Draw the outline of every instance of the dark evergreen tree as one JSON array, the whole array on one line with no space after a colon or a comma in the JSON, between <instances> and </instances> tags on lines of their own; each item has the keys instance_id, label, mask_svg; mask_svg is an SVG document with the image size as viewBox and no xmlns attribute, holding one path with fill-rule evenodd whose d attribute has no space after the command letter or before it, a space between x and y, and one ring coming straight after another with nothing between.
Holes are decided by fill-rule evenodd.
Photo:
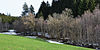
<instances>
[{"instance_id":1,"label":"dark evergreen tree","mask_svg":"<svg viewBox=\"0 0 100 50\"><path fill-rule=\"evenodd\" d=\"M41 5L37 14L36 13L36 18L42 17L41 16L42 13L44 20L47 19L49 14L50 14L50 9L49 11L50 7L50 5L47 0L47 3L46 3L43 1Z\"/></svg>"},{"instance_id":2,"label":"dark evergreen tree","mask_svg":"<svg viewBox=\"0 0 100 50\"><path fill-rule=\"evenodd\" d=\"M43 19L47 19L49 14L50 14L51 11L50 10L51 8L49 2L47 0L46 6L46 10L45 14L46 12L46 17Z\"/></svg>"},{"instance_id":3,"label":"dark evergreen tree","mask_svg":"<svg viewBox=\"0 0 100 50\"><path fill-rule=\"evenodd\" d=\"M85 12L83 11L90 10L91 11L95 8L96 4L96 0L53 0L52 3L52 7L51 5L52 9L51 7L52 13L50 14L55 13L62 13L62 11L66 8L72 9L74 17L77 17L77 15L81 15Z\"/></svg>"},{"instance_id":4,"label":"dark evergreen tree","mask_svg":"<svg viewBox=\"0 0 100 50\"><path fill-rule=\"evenodd\" d=\"M35 14L35 12L33 6L31 4L30 8L29 8L31 13L34 14Z\"/></svg>"},{"instance_id":5,"label":"dark evergreen tree","mask_svg":"<svg viewBox=\"0 0 100 50\"><path fill-rule=\"evenodd\" d=\"M26 15L28 12L28 6L26 2L25 2L23 6L23 9L22 16Z\"/></svg>"},{"instance_id":6,"label":"dark evergreen tree","mask_svg":"<svg viewBox=\"0 0 100 50\"><path fill-rule=\"evenodd\" d=\"M45 20L46 19L47 19L49 14L53 15L51 14L56 13L62 13L63 9L64 11L66 7L67 8L72 9L72 10L74 17L77 17L79 14L80 16L85 12L83 11L90 10L92 13L92 9L93 11L97 3L97 1L99 2L99 0L57 0L52 0L52 6L50 6L50 4L48 2L46 3L43 1L37 14L36 13L36 17L41 17L38 15L42 13Z\"/></svg>"},{"instance_id":7,"label":"dark evergreen tree","mask_svg":"<svg viewBox=\"0 0 100 50\"><path fill-rule=\"evenodd\" d=\"M51 9L52 13L60 13L60 7L61 9L60 5L61 7L59 0L54 0L52 1L52 5ZM59 11L58 12L58 10L59 10Z\"/></svg>"},{"instance_id":8,"label":"dark evergreen tree","mask_svg":"<svg viewBox=\"0 0 100 50\"><path fill-rule=\"evenodd\" d=\"M95 0L74 0L73 8L72 8L74 16L75 17L77 17L77 15L81 15L85 12L83 11L90 10L90 11L94 10L94 9L96 5Z\"/></svg>"}]
</instances>

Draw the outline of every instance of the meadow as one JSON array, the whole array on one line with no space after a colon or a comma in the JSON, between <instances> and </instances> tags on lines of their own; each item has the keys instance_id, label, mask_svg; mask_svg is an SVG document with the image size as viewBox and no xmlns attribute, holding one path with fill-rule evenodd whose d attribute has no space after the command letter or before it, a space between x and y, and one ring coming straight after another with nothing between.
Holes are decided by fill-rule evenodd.
<instances>
[{"instance_id":1,"label":"meadow","mask_svg":"<svg viewBox=\"0 0 100 50\"><path fill-rule=\"evenodd\" d=\"M38 39L33 39L19 36L12 35L8 35L0 34L0 50L95 50L93 49L87 48L74 46L70 45L61 44L57 44L49 43L45 41L42 41Z\"/></svg>"}]
</instances>

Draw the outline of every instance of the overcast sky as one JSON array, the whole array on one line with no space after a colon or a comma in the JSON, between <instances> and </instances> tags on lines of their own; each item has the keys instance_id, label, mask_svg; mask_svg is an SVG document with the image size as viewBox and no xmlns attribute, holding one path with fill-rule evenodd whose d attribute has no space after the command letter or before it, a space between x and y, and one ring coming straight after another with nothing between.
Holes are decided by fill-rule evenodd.
<instances>
[{"instance_id":1,"label":"overcast sky","mask_svg":"<svg viewBox=\"0 0 100 50\"><path fill-rule=\"evenodd\" d=\"M31 6L29 5L33 5L33 6L35 10L35 12L37 12L39 8L41 3L43 0L0 0L0 13L5 13L5 14L9 13L13 16L20 16L22 12L23 9L22 8L24 3L26 2L29 7ZM53 0L44 0L45 2L49 1L49 3L53 2L51 1Z\"/></svg>"}]
</instances>

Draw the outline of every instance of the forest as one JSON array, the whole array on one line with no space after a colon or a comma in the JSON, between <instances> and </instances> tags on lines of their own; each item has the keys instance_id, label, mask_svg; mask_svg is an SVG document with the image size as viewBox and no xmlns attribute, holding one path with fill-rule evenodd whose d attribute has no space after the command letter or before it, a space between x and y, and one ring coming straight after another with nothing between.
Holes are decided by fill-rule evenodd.
<instances>
[{"instance_id":1,"label":"forest","mask_svg":"<svg viewBox=\"0 0 100 50\"><path fill-rule=\"evenodd\" d=\"M16 32L22 33L17 35L26 36L38 36L43 38L52 39L56 39L54 40L59 41L66 44L70 44L72 45L85 47L92 48L97 49L95 48L100 48L100 0L53 0L52 3L52 4L51 6L47 0L46 4L44 1L42 2L40 7L37 13L35 13L34 8L31 4L29 8L26 2L23 6L23 10L22 15L21 17L14 17L3 15L1 13L0 18L0 31L6 28L8 29L12 29L16 30ZM7 17L4 17L5 16ZM6 25L3 25L4 24ZM11 26L8 26L9 25Z\"/></svg>"}]
</instances>

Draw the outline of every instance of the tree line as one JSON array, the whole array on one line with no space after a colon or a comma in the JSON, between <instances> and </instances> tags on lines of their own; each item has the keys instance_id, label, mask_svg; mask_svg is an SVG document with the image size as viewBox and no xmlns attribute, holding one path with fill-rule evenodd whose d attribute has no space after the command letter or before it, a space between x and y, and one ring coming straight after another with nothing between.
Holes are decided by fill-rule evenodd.
<instances>
[{"instance_id":1,"label":"tree line","mask_svg":"<svg viewBox=\"0 0 100 50\"><path fill-rule=\"evenodd\" d=\"M18 19L18 17L13 17L8 15L2 14L0 14L0 32L4 31L8 31L9 29L13 29L13 25L12 24L14 21Z\"/></svg>"},{"instance_id":2,"label":"tree line","mask_svg":"<svg viewBox=\"0 0 100 50\"><path fill-rule=\"evenodd\" d=\"M38 18L42 16L44 17L44 20L48 18L48 15L52 15L54 13L60 13L58 14L62 13L62 11L66 8L68 8L72 10L73 14L72 14L74 18L78 16L79 15L85 14L84 13L84 11L89 10L92 12L96 6L96 5L100 3L100 1L98 0L53 0L52 3L51 7L49 3L48 0L46 4L44 1L42 2L38 12L36 15L36 18Z\"/></svg>"},{"instance_id":3,"label":"tree line","mask_svg":"<svg viewBox=\"0 0 100 50\"><path fill-rule=\"evenodd\" d=\"M28 35L26 34L27 32L29 36L30 35L34 35L33 31L34 32L36 32L35 36L36 35L40 36L39 35L38 32L40 32L41 36L44 37L58 40L62 40L62 42L69 44L73 44L78 46L82 46L95 48L100 47L100 36L99 38L100 34L99 35L100 31L100 16L99 12L100 14L100 10L97 6L93 11L92 13L90 10L84 12L86 13L82 14L82 16L78 16L77 18L73 18L72 11L72 10L67 8L63 11L62 12L61 14L57 13L55 13L51 15L49 15L47 21L46 19L45 21L43 17L37 18L35 18L35 15L31 15L31 14L25 17L25 16L21 18L13 23L14 25L14 29L18 31L18 32L22 32L22 35L26 35L24 34ZM47 35L48 33L49 37L44 36Z\"/></svg>"}]
</instances>

